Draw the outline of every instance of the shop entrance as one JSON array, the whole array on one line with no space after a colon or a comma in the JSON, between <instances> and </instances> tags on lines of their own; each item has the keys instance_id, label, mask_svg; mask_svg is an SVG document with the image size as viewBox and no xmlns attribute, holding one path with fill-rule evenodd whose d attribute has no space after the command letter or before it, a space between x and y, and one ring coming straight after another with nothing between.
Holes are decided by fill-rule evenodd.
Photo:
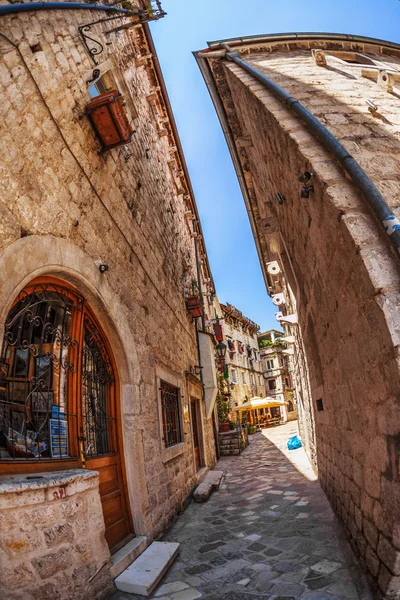
<instances>
[{"instance_id":1,"label":"shop entrance","mask_svg":"<svg viewBox=\"0 0 400 600\"><path fill-rule=\"evenodd\" d=\"M7 318L0 365L0 473L27 473L82 468L98 470L100 479L100 493L106 530L105 536L111 550L118 548L133 534L126 500L119 413L118 376L107 341L83 297L69 285L48 278L33 281L20 293Z\"/></svg>"}]
</instances>

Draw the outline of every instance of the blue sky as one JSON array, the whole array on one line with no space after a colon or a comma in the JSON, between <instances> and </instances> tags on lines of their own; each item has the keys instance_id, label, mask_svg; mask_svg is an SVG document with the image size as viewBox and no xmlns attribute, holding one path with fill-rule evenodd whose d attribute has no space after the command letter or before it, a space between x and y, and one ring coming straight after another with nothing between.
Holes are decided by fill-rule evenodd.
<instances>
[{"instance_id":1,"label":"blue sky","mask_svg":"<svg viewBox=\"0 0 400 600\"><path fill-rule=\"evenodd\" d=\"M187 0L162 0L162 5L168 16L150 25L175 116L200 214L208 253L219 298L223 302L231 302L248 317L259 324L263 330L277 327L275 316L276 309L266 293L252 234L231 160L215 111L192 52L206 47L206 42L236 36L286 32L334 32L364 35L400 42L400 2L396 0L270 0L202 0L198 2Z\"/></svg>"}]
</instances>

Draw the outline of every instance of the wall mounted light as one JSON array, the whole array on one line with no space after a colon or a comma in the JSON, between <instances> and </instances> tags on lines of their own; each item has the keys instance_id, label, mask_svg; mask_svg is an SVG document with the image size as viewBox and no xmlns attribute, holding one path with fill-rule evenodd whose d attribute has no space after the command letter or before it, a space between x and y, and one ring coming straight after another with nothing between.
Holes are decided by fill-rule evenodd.
<instances>
[{"instance_id":1,"label":"wall mounted light","mask_svg":"<svg viewBox=\"0 0 400 600\"><path fill-rule=\"evenodd\" d=\"M221 341L216 345L215 350L218 358L223 360L225 358L227 349L227 345L223 342Z\"/></svg>"}]
</instances>

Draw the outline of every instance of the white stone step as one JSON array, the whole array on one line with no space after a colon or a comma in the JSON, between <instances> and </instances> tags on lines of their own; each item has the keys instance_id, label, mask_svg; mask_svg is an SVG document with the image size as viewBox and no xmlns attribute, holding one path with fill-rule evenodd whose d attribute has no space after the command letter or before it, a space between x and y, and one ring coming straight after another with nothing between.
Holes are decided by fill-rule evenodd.
<instances>
[{"instance_id":1,"label":"white stone step","mask_svg":"<svg viewBox=\"0 0 400 600\"><path fill-rule=\"evenodd\" d=\"M135 537L119 550L111 556L111 562L112 564L110 572L113 579L117 577L144 552L151 542L146 536L142 536Z\"/></svg>"},{"instance_id":2,"label":"white stone step","mask_svg":"<svg viewBox=\"0 0 400 600\"><path fill-rule=\"evenodd\" d=\"M146 596L150 595L178 554L180 544L167 542L153 542L132 564L115 579L114 583L119 590L124 592Z\"/></svg>"}]
</instances>

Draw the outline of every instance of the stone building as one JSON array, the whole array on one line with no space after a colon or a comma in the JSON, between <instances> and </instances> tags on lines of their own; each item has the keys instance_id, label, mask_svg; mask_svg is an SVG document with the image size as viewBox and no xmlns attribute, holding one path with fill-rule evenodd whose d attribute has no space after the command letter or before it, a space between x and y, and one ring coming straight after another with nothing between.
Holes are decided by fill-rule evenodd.
<instances>
[{"instance_id":1,"label":"stone building","mask_svg":"<svg viewBox=\"0 0 400 600\"><path fill-rule=\"evenodd\" d=\"M301 34L265 35L214 42L195 55L223 127L246 204L267 289L279 308L278 321L295 343L294 379L303 441L333 507L342 522L354 550L367 571L378 596L400 599L400 474L399 348L400 336L399 268L400 68L400 45L347 34Z\"/></svg>"},{"instance_id":2,"label":"stone building","mask_svg":"<svg viewBox=\"0 0 400 600\"><path fill-rule=\"evenodd\" d=\"M133 12L108 12L108 7L60 6L60 11L41 6L0 5L1 167L0 190L0 333L2 349L0 386L0 596L3 600L56 598L81 600L103 596L121 569L114 552L130 540L131 559L166 529L206 470L216 463L213 418L216 386L213 336L204 329L204 313L210 312L209 299L215 293L193 193L147 20L163 15L158 2L146 2Z\"/></svg>"},{"instance_id":3,"label":"stone building","mask_svg":"<svg viewBox=\"0 0 400 600\"><path fill-rule=\"evenodd\" d=\"M280 416L284 422L296 419L295 397L292 376L293 367L291 361L293 354L293 348L283 341L284 333L277 330L270 330L258 334L257 338L259 343L261 362L265 386L265 395L280 402L284 402L286 406L271 408L271 416Z\"/></svg>"},{"instance_id":4,"label":"stone building","mask_svg":"<svg viewBox=\"0 0 400 600\"><path fill-rule=\"evenodd\" d=\"M227 370L226 383L229 389L229 401L230 409L239 406L254 396L264 396L264 386L261 367L260 355L257 340L258 325L245 316L236 308L230 304L221 304L220 305L222 320L223 341L228 345L225 362Z\"/></svg>"}]
</instances>

